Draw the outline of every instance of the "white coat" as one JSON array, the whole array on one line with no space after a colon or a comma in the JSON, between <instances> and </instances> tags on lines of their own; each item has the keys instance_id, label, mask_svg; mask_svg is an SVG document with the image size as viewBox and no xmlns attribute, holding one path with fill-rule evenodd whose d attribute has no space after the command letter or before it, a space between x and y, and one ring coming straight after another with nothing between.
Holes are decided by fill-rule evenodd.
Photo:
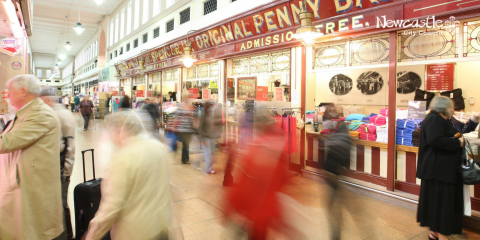
<instances>
[{"instance_id":1,"label":"white coat","mask_svg":"<svg viewBox=\"0 0 480 240\"><path fill-rule=\"evenodd\" d=\"M107 165L105 175L101 185L102 198L99 209L90 224L86 239L101 239L109 229L112 240L153 239L163 231L168 231L171 219L171 199L168 172L167 152L164 145L157 140L137 136L131 138L112 158Z\"/></svg>"},{"instance_id":2,"label":"white coat","mask_svg":"<svg viewBox=\"0 0 480 240\"><path fill-rule=\"evenodd\" d=\"M44 103L41 99L37 98L28 105L16 113L16 118L12 125L8 126L0 138L0 240L50 240L59 236L64 230L63 211L61 195L60 160L59 152L60 148L60 123L53 109Z\"/></svg>"}]
</instances>

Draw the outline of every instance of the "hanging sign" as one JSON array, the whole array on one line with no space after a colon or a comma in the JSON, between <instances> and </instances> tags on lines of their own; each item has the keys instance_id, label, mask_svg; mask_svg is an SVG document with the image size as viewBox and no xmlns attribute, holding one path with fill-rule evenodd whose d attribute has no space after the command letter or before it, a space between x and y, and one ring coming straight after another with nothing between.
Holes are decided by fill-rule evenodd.
<instances>
[{"instance_id":1,"label":"hanging sign","mask_svg":"<svg viewBox=\"0 0 480 240\"><path fill-rule=\"evenodd\" d=\"M256 100L259 101L268 101L268 87L266 86L257 86L256 89Z\"/></svg>"},{"instance_id":2,"label":"hanging sign","mask_svg":"<svg viewBox=\"0 0 480 240\"><path fill-rule=\"evenodd\" d=\"M426 65L426 70L427 74L426 81L426 91L446 91L453 90L454 75L455 63L446 63L444 64L436 64Z\"/></svg>"},{"instance_id":3,"label":"hanging sign","mask_svg":"<svg viewBox=\"0 0 480 240\"><path fill-rule=\"evenodd\" d=\"M210 89L202 89L202 99L210 99L211 91Z\"/></svg>"},{"instance_id":4,"label":"hanging sign","mask_svg":"<svg viewBox=\"0 0 480 240\"><path fill-rule=\"evenodd\" d=\"M275 90L275 101L284 101L284 89L280 87L276 87Z\"/></svg>"},{"instance_id":5,"label":"hanging sign","mask_svg":"<svg viewBox=\"0 0 480 240\"><path fill-rule=\"evenodd\" d=\"M191 88L187 91L189 91L189 98L192 99L197 99L198 97L198 89L194 88Z\"/></svg>"},{"instance_id":6,"label":"hanging sign","mask_svg":"<svg viewBox=\"0 0 480 240\"><path fill-rule=\"evenodd\" d=\"M408 118L415 119L424 119L426 115L426 101L409 101L408 110Z\"/></svg>"},{"instance_id":7,"label":"hanging sign","mask_svg":"<svg viewBox=\"0 0 480 240\"><path fill-rule=\"evenodd\" d=\"M212 80L210 82L209 88L212 89L218 89L218 86L216 81Z\"/></svg>"},{"instance_id":8,"label":"hanging sign","mask_svg":"<svg viewBox=\"0 0 480 240\"><path fill-rule=\"evenodd\" d=\"M139 97L144 97L144 91L142 90L136 90L136 96Z\"/></svg>"}]
</instances>

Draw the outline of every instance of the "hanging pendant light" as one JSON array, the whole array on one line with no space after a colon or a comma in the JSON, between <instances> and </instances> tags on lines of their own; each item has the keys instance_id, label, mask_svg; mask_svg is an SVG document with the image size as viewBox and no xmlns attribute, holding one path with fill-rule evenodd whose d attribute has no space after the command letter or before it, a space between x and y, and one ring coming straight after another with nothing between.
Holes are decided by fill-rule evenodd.
<instances>
[{"instance_id":1,"label":"hanging pendant light","mask_svg":"<svg viewBox=\"0 0 480 240\"><path fill-rule=\"evenodd\" d=\"M78 21L76 25L73 29L75 30L78 35L81 35L84 30L85 30L82 25L80 21L80 10L79 13L79 23Z\"/></svg>"},{"instance_id":2,"label":"hanging pendant light","mask_svg":"<svg viewBox=\"0 0 480 240\"><path fill-rule=\"evenodd\" d=\"M193 64L197 60L193 58L192 54L192 50L191 43L188 37L188 35L191 31L192 32L197 30L192 30L187 33L186 44L186 45L184 48L184 52L183 57L179 60L183 61L184 66L188 68L190 68Z\"/></svg>"},{"instance_id":3,"label":"hanging pendant light","mask_svg":"<svg viewBox=\"0 0 480 240\"><path fill-rule=\"evenodd\" d=\"M305 0L304 5L304 6L302 10L299 15L300 19L300 23L301 27L296 30L296 32L293 37L299 40L306 46L312 46L315 42L318 37L323 36L323 33L318 32L316 28L312 26L312 21L314 14L313 12L307 11L306 1Z\"/></svg>"},{"instance_id":4,"label":"hanging pendant light","mask_svg":"<svg viewBox=\"0 0 480 240\"><path fill-rule=\"evenodd\" d=\"M66 54L62 53L63 54L59 54L59 58L62 60L66 59Z\"/></svg>"},{"instance_id":5,"label":"hanging pendant light","mask_svg":"<svg viewBox=\"0 0 480 240\"><path fill-rule=\"evenodd\" d=\"M58 59L57 62L58 65L61 65L62 63L61 59Z\"/></svg>"},{"instance_id":6,"label":"hanging pendant light","mask_svg":"<svg viewBox=\"0 0 480 240\"><path fill-rule=\"evenodd\" d=\"M97 5L101 5L103 2L103 0L95 0L95 2Z\"/></svg>"},{"instance_id":7,"label":"hanging pendant light","mask_svg":"<svg viewBox=\"0 0 480 240\"><path fill-rule=\"evenodd\" d=\"M68 52L72 47L72 46L68 40L64 46L64 47Z\"/></svg>"}]
</instances>

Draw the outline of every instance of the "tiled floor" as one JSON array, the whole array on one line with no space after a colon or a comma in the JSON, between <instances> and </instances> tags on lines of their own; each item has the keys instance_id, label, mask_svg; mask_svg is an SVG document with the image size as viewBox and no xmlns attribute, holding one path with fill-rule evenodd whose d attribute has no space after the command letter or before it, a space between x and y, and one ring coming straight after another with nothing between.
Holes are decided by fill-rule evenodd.
<instances>
[{"instance_id":1,"label":"tiled floor","mask_svg":"<svg viewBox=\"0 0 480 240\"><path fill-rule=\"evenodd\" d=\"M179 158L180 154L169 154L170 162L170 179L174 211L174 217L170 232L170 239L206 240L225 239L234 239L234 228L223 223L221 207L223 194L226 189L222 186L225 163L225 156L221 155L217 156L214 168L218 173L214 175L206 175L193 169L191 165L182 165ZM341 233L343 239L369 239L374 240L403 239L426 240L428 235L428 229L419 227L415 220L416 212L347 191L341 191L342 200L341 205L344 222ZM292 224L303 232L307 239L329 239L329 220L326 214L325 200L328 196L327 187L323 184L297 176L291 178L285 193L294 200L289 206L296 211L288 211L288 219ZM73 216L73 188L83 180L81 157L81 150L95 148L96 170L96 177L101 177L110 155L114 148L110 141L102 120L96 120L96 129L92 123L89 131L82 132L82 119L75 114L77 120L76 145L76 163L74 167L69 193L69 202ZM466 229L465 234L460 236L452 236L452 239L480 239L480 233ZM289 239L280 233L272 231L269 235L269 239ZM90 158L88 155L86 164L87 170L87 179L91 178L91 165ZM203 159L203 154L191 154L191 161Z\"/></svg>"}]
</instances>

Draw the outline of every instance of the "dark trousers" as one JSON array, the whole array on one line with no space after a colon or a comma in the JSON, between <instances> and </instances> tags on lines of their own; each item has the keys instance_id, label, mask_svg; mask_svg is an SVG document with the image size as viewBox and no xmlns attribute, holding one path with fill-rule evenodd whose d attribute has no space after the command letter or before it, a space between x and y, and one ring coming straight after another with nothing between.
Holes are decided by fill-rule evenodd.
<instances>
[{"instance_id":1,"label":"dark trousers","mask_svg":"<svg viewBox=\"0 0 480 240\"><path fill-rule=\"evenodd\" d=\"M82 114L82 115L84 119L84 129L88 129L89 122L91 114L92 113L87 113L89 114Z\"/></svg>"},{"instance_id":2,"label":"dark trousers","mask_svg":"<svg viewBox=\"0 0 480 240\"><path fill-rule=\"evenodd\" d=\"M75 104L73 103L70 104L71 108L71 111L74 112L75 110Z\"/></svg>"},{"instance_id":3,"label":"dark trousers","mask_svg":"<svg viewBox=\"0 0 480 240\"><path fill-rule=\"evenodd\" d=\"M178 138L179 140L182 144L182 163L189 163L189 146L191 139L191 133L178 133Z\"/></svg>"},{"instance_id":4,"label":"dark trousers","mask_svg":"<svg viewBox=\"0 0 480 240\"><path fill-rule=\"evenodd\" d=\"M62 177L62 185L61 183L62 191L62 202L64 210L65 220L66 224L67 238L73 238L73 231L71 221L70 211L67 200L68 190L70 182L70 177Z\"/></svg>"}]
</instances>

